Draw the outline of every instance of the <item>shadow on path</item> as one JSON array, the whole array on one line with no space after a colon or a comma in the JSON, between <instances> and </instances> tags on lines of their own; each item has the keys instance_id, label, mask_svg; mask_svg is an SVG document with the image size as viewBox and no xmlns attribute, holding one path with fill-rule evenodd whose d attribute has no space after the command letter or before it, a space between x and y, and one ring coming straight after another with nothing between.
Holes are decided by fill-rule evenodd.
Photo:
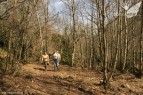
<instances>
[{"instance_id":1,"label":"shadow on path","mask_svg":"<svg viewBox=\"0 0 143 95\"><path fill-rule=\"evenodd\" d=\"M45 69L41 68L33 68L36 70L45 71ZM46 70L49 71L55 71L53 70Z\"/></svg>"}]
</instances>

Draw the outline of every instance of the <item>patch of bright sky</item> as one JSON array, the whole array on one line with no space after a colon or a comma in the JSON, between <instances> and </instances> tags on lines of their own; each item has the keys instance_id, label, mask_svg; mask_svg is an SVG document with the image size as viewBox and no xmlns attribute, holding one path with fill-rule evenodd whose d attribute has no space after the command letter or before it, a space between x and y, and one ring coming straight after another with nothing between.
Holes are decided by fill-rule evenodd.
<instances>
[{"instance_id":1,"label":"patch of bright sky","mask_svg":"<svg viewBox=\"0 0 143 95\"><path fill-rule=\"evenodd\" d=\"M64 3L60 0L50 0L50 6L51 8L49 9L53 9L55 10L53 11L60 12L64 9Z\"/></svg>"}]
</instances>

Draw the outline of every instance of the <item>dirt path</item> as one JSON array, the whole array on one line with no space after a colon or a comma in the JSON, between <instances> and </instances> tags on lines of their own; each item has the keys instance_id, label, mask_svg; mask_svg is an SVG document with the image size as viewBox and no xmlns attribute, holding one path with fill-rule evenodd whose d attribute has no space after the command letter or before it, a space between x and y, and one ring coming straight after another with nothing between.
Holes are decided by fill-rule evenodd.
<instances>
[{"instance_id":1,"label":"dirt path","mask_svg":"<svg viewBox=\"0 0 143 95\"><path fill-rule=\"evenodd\" d=\"M126 75L120 75L116 76L113 82L111 82L111 84L113 88L106 90L101 86L100 87L99 83L102 78L101 74L98 73L93 71L88 70L79 68L70 67L65 65L60 65L60 69L58 72L54 72L53 69L53 65L49 65L48 67L48 71L44 71L44 67L42 65L32 64L28 64L24 66L23 66L21 71L18 75L14 77L10 76L5 76L3 79L3 83L1 89L3 93L6 92L8 93L13 92L18 93L15 95L22 95L20 94L29 95L143 95L143 79L137 79L133 76L128 74Z\"/></svg>"}]
</instances>

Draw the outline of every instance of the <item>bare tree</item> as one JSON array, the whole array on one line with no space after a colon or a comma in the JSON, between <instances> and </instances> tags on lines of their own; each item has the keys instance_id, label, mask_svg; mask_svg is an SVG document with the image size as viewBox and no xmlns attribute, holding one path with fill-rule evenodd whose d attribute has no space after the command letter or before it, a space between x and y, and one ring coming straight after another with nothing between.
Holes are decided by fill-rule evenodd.
<instances>
[{"instance_id":1,"label":"bare tree","mask_svg":"<svg viewBox=\"0 0 143 95\"><path fill-rule=\"evenodd\" d=\"M104 55L104 59L103 66L104 70L103 73L104 71L103 78L103 84L106 84L104 85L108 84L108 80L107 69L107 48L106 35L105 30L106 32L105 25L105 2L106 1L102 0L102 22L103 36L103 42L104 40L103 44L104 50L103 48Z\"/></svg>"},{"instance_id":2,"label":"bare tree","mask_svg":"<svg viewBox=\"0 0 143 95\"><path fill-rule=\"evenodd\" d=\"M125 17L124 15L125 19L124 17L125 21L125 42L124 55L124 59L122 69L122 71L124 71L127 60L128 46L128 27L126 13L127 15L127 10L125 10L125 15L124 13Z\"/></svg>"},{"instance_id":3,"label":"bare tree","mask_svg":"<svg viewBox=\"0 0 143 95\"><path fill-rule=\"evenodd\" d=\"M142 28L143 22L143 0L142 1L142 10L141 14L142 12L141 16L142 14L141 19L141 28L140 41L140 71L142 72L143 59L143 26Z\"/></svg>"},{"instance_id":4,"label":"bare tree","mask_svg":"<svg viewBox=\"0 0 143 95\"><path fill-rule=\"evenodd\" d=\"M121 21L120 23L120 18L119 13L120 15L120 9L121 11L119 4L120 6L120 0L118 0L118 15L117 19L118 17L116 27L117 27L117 31L116 36L117 40L116 41L115 54L115 59L112 71L109 77L109 80L112 79L113 73L115 72L118 60L119 54L119 33L121 29L120 26Z\"/></svg>"}]
</instances>

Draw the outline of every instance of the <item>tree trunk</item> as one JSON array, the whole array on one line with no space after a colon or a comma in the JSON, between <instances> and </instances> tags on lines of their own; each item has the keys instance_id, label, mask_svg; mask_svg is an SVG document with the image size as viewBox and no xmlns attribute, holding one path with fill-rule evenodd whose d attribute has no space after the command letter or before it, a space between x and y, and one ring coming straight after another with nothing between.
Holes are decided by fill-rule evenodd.
<instances>
[{"instance_id":1,"label":"tree trunk","mask_svg":"<svg viewBox=\"0 0 143 95\"><path fill-rule=\"evenodd\" d=\"M8 50L6 62L6 68L5 69L7 72L9 63L13 63L12 62L11 58L12 59L11 53L12 53L11 49L12 51L12 34L13 30L16 30L14 29L11 31L9 31L8 38L9 36L8 43ZM13 7L13 15L12 13L13 17L12 16L13 27L15 28L16 14L16 6L17 0L14 0L13 5L14 9Z\"/></svg>"},{"instance_id":2,"label":"tree trunk","mask_svg":"<svg viewBox=\"0 0 143 95\"><path fill-rule=\"evenodd\" d=\"M42 56L43 50L43 38L41 26L39 16L37 9L38 11L38 9L36 5L36 1L34 0L35 9L37 18L38 24L40 35L40 43L41 41L40 49L41 47L40 52ZM41 62L41 58L40 56L40 60Z\"/></svg>"},{"instance_id":3,"label":"tree trunk","mask_svg":"<svg viewBox=\"0 0 143 95\"><path fill-rule=\"evenodd\" d=\"M48 54L48 28L47 30L48 27L47 22L48 24L48 20L49 10L48 12L49 7L48 4L49 2L47 0L46 5L44 1L42 1L43 8L44 12L44 17L45 23L44 27L45 35L45 43L44 52L45 50Z\"/></svg>"},{"instance_id":4,"label":"tree trunk","mask_svg":"<svg viewBox=\"0 0 143 95\"><path fill-rule=\"evenodd\" d=\"M91 42L90 46L91 44L90 49L91 47L90 54L90 63L89 68L91 68L93 63L93 57L94 59L93 55L94 51L93 53L94 41L93 43L94 38L93 31L94 33L93 28L93 19L94 11L94 7L93 3L94 5L93 0L91 2Z\"/></svg>"},{"instance_id":5,"label":"tree trunk","mask_svg":"<svg viewBox=\"0 0 143 95\"><path fill-rule=\"evenodd\" d=\"M98 45L100 56L101 59L99 60L103 62L103 58L102 45L102 39L101 41L102 35L100 30L101 26L100 15L101 17L100 13L99 0L96 0L97 6L97 21L98 33L98 37L99 45Z\"/></svg>"},{"instance_id":6,"label":"tree trunk","mask_svg":"<svg viewBox=\"0 0 143 95\"><path fill-rule=\"evenodd\" d=\"M140 41L140 70L142 73L142 66L143 62L142 64L143 60L143 26L142 28L143 24L143 0L142 1L142 12L141 16L142 14L141 19L141 28Z\"/></svg>"},{"instance_id":7,"label":"tree trunk","mask_svg":"<svg viewBox=\"0 0 143 95\"><path fill-rule=\"evenodd\" d=\"M127 56L128 46L128 30L127 19L126 15L127 11L125 11L125 42L124 55L124 59L122 69L122 71L124 71L126 64L127 60Z\"/></svg>"},{"instance_id":8,"label":"tree trunk","mask_svg":"<svg viewBox=\"0 0 143 95\"><path fill-rule=\"evenodd\" d=\"M116 26L117 26L117 30L116 37L117 37L115 51L115 61L113 67L113 69L110 76L109 75L109 80L112 79L113 73L115 72L118 60L119 46L119 33L121 30L119 24L120 26L120 16L119 15L120 11L119 4L120 6L120 1L118 0L118 20Z\"/></svg>"},{"instance_id":9,"label":"tree trunk","mask_svg":"<svg viewBox=\"0 0 143 95\"><path fill-rule=\"evenodd\" d=\"M133 64L131 65L135 66L136 62L135 64L136 61L135 56L135 45L136 47L135 42L135 31L134 33L135 29L135 25L134 27L135 23L135 19L133 18L132 30L132 34L133 46L133 51L132 49L133 53L132 52L133 60Z\"/></svg>"},{"instance_id":10,"label":"tree trunk","mask_svg":"<svg viewBox=\"0 0 143 95\"><path fill-rule=\"evenodd\" d=\"M107 85L109 81L108 82L107 69L107 44L106 40L107 42L106 38L105 27L105 2L106 1L102 0L102 22L103 36L103 45L104 49L103 47L104 56L103 69L104 67L103 76L103 84L106 85Z\"/></svg>"},{"instance_id":11,"label":"tree trunk","mask_svg":"<svg viewBox=\"0 0 143 95\"><path fill-rule=\"evenodd\" d=\"M73 38L72 53L72 62L71 66L74 66L75 61L74 63L75 59L74 56L75 58L75 37L76 29L75 16L75 0L72 0L72 17L73 29L72 33L73 35L72 34Z\"/></svg>"},{"instance_id":12,"label":"tree trunk","mask_svg":"<svg viewBox=\"0 0 143 95\"><path fill-rule=\"evenodd\" d=\"M123 17L121 17L120 20L121 24L120 27L119 40L119 44L120 42L119 47L119 63L120 61L119 67L120 65L119 69L122 70L122 69L123 60L122 62L123 57L122 59L123 52L123 48L122 41L123 43L122 39L123 41L123 36L122 29L123 31L123 26L122 21L123 23Z\"/></svg>"}]
</instances>

